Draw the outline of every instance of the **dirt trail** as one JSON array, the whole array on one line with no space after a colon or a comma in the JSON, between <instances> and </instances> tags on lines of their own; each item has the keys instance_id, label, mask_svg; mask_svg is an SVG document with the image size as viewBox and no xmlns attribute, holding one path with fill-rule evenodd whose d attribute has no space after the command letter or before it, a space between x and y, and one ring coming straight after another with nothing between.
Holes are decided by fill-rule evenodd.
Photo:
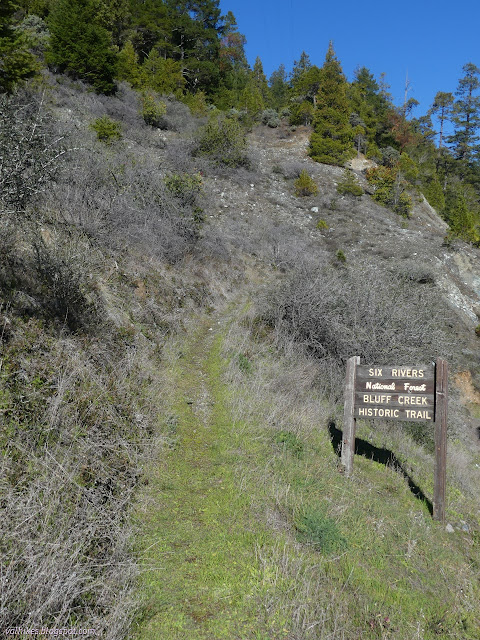
<instances>
[{"instance_id":1,"label":"dirt trail","mask_svg":"<svg viewBox=\"0 0 480 640\"><path fill-rule=\"evenodd\" d=\"M239 637L249 637L258 624L252 593L256 592L255 547L264 534L251 513L249 496L239 492L235 476L235 462L254 448L255 444L242 442L241 432L232 420L226 403L227 391L220 377L222 366L221 348L225 322L203 318L189 339L180 346L177 359L172 368L174 390L167 420L170 437L170 450L160 456L157 466L152 467L148 486L144 493L138 518L143 533L139 544L144 562L142 588L146 605L133 637L139 639L215 639Z\"/></svg>"}]
</instances>

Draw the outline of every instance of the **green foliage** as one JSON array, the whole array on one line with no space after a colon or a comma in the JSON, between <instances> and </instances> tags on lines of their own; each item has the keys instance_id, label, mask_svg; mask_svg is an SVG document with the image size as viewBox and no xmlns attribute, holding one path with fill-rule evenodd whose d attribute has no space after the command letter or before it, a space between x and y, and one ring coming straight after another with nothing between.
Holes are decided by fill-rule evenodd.
<instances>
[{"instance_id":1,"label":"green foliage","mask_svg":"<svg viewBox=\"0 0 480 640\"><path fill-rule=\"evenodd\" d=\"M35 58L29 50L30 42L25 32L14 28L14 16L16 7L12 0L6 0L0 4L0 92L8 92L12 91L16 84L21 81L31 77L38 71L39 67Z\"/></svg>"},{"instance_id":2,"label":"green foliage","mask_svg":"<svg viewBox=\"0 0 480 640\"><path fill-rule=\"evenodd\" d=\"M182 92L185 85L185 80L182 71L182 62L163 57L155 47L150 53L143 63L140 70L140 82L143 87L147 87L163 95L172 94L179 96Z\"/></svg>"},{"instance_id":3,"label":"green foliage","mask_svg":"<svg viewBox=\"0 0 480 640\"><path fill-rule=\"evenodd\" d=\"M475 329L475 333L477 337L480 337L480 324L478 325L477 325Z\"/></svg>"},{"instance_id":4,"label":"green foliage","mask_svg":"<svg viewBox=\"0 0 480 640\"><path fill-rule=\"evenodd\" d=\"M196 140L196 145L195 154L207 157L216 163L232 167L249 166L249 161L246 155L247 143L244 130L239 122L223 115L211 117L206 125L200 128Z\"/></svg>"},{"instance_id":5,"label":"green foliage","mask_svg":"<svg viewBox=\"0 0 480 640\"><path fill-rule=\"evenodd\" d=\"M346 256L343 250L339 249L338 251L337 249L336 255L335 253L337 260L341 263L346 263Z\"/></svg>"},{"instance_id":6,"label":"green foliage","mask_svg":"<svg viewBox=\"0 0 480 640\"><path fill-rule=\"evenodd\" d=\"M142 94L141 113L145 123L153 127L163 128L164 124L164 117L166 113L166 105L164 101L159 100L153 92L147 91Z\"/></svg>"},{"instance_id":7,"label":"green foliage","mask_svg":"<svg viewBox=\"0 0 480 640\"><path fill-rule=\"evenodd\" d=\"M406 184L401 175L398 167L392 168L382 166L367 169L366 177L369 183L374 186L375 190L372 196L373 199L381 204L390 208L401 216L408 217L412 206L412 201L410 197L406 192Z\"/></svg>"},{"instance_id":8,"label":"green foliage","mask_svg":"<svg viewBox=\"0 0 480 640\"><path fill-rule=\"evenodd\" d=\"M239 368L242 372L246 374L250 374L252 372L253 368L252 364L250 360L247 356L242 353L238 353L238 364Z\"/></svg>"},{"instance_id":9,"label":"green foliage","mask_svg":"<svg viewBox=\"0 0 480 640\"><path fill-rule=\"evenodd\" d=\"M290 116L289 121L291 125L304 125L306 126L312 123L314 116L315 112L312 102L304 101L300 103L296 103L292 104L290 111Z\"/></svg>"},{"instance_id":10,"label":"green foliage","mask_svg":"<svg viewBox=\"0 0 480 640\"><path fill-rule=\"evenodd\" d=\"M415 184L419 175L419 167L414 161L407 153L403 152L400 156L398 166L398 168L404 178L411 184Z\"/></svg>"},{"instance_id":11,"label":"green foliage","mask_svg":"<svg viewBox=\"0 0 480 640\"><path fill-rule=\"evenodd\" d=\"M106 115L102 116L103 117L98 118L90 124L90 128L96 132L99 140L107 144L110 144L122 138L121 126L119 122L110 118Z\"/></svg>"},{"instance_id":12,"label":"green foliage","mask_svg":"<svg viewBox=\"0 0 480 640\"><path fill-rule=\"evenodd\" d=\"M430 205L439 213L443 212L445 205L445 198L442 187L436 175L434 178L429 180L426 185L422 189L422 191Z\"/></svg>"},{"instance_id":13,"label":"green foliage","mask_svg":"<svg viewBox=\"0 0 480 640\"><path fill-rule=\"evenodd\" d=\"M142 83L141 78L141 71L138 56L130 39L119 52L117 56L116 72L116 76L120 81L124 80L130 83L132 87L136 89L140 88Z\"/></svg>"},{"instance_id":14,"label":"green foliage","mask_svg":"<svg viewBox=\"0 0 480 640\"><path fill-rule=\"evenodd\" d=\"M407 422L403 425L405 430L415 442L423 447L431 454L435 453L434 432L433 423Z\"/></svg>"},{"instance_id":15,"label":"green foliage","mask_svg":"<svg viewBox=\"0 0 480 640\"><path fill-rule=\"evenodd\" d=\"M181 174L172 174L164 178L164 182L168 190L185 205L193 205L196 201L197 197L201 193L203 185L202 176L198 173L192 174L186 173Z\"/></svg>"},{"instance_id":16,"label":"green foliage","mask_svg":"<svg viewBox=\"0 0 480 640\"><path fill-rule=\"evenodd\" d=\"M51 35L50 46L46 56L48 64L58 70L66 72L91 84L97 92L109 94L115 91L116 54L112 45L111 34L97 22L97 3L93 0L57 0L53 6L49 18L48 23Z\"/></svg>"},{"instance_id":17,"label":"green foliage","mask_svg":"<svg viewBox=\"0 0 480 640\"><path fill-rule=\"evenodd\" d=\"M358 183L356 178L353 172L347 169L344 172L342 179L337 186L337 192L342 195L349 194L357 197L362 196L364 192L362 188Z\"/></svg>"},{"instance_id":18,"label":"green foliage","mask_svg":"<svg viewBox=\"0 0 480 640\"><path fill-rule=\"evenodd\" d=\"M327 223L325 220L321 219L319 219L316 225L317 229L322 230L326 230L329 228Z\"/></svg>"},{"instance_id":19,"label":"green foliage","mask_svg":"<svg viewBox=\"0 0 480 640\"><path fill-rule=\"evenodd\" d=\"M452 234L467 241L477 242L479 238L477 227L479 219L478 208L475 197L470 192L469 185L462 185L460 182L450 185L447 189L445 196L445 207L442 215L450 226L450 230ZM477 206L477 211L474 210Z\"/></svg>"},{"instance_id":20,"label":"green foliage","mask_svg":"<svg viewBox=\"0 0 480 640\"><path fill-rule=\"evenodd\" d=\"M303 442L299 439L297 435L289 431L280 431L275 437L275 442L283 445L285 450L286 450L296 457L300 458L304 451L304 446Z\"/></svg>"},{"instance_id":21,"label":"green foliage","mask_svg":"<svg viewBox=\"0 0 480 640\"><path fill-rule=\"evenodd\" d=\"M273 109L270 108L263 111L261 115L261 123L271 128L277 128L280 124L280 120L277 112Z\"/></svg>"},{"instance_id":22,"label":"green foliage","mask_svg":"<svg viewBox=\"0 0 480 640\"><path fill-rule=\"evenodd\" d=\"M312 545L316 550L324 554L337 553L345 549L347 545L347 541L340 533L334 520L328 517L322 510L317 507L306 507L296 522L296 528L299 534L301 540Z\"/></svg>"},{"instance_id":23,"label":"green foliage","mask_svg":"<svg viewBox=\"0 0 480 640\"><path fill-rule=\"evenodd\" d=\"M207 101L207 97L204 91L200 91L194 94L187 93L183 98L182 102L188 106L192 114L199 116L204 116L208 115L210 106Z\"/></svg>"},{"instance_id":24,"label":"green foliage","mask_svg":"<svg viewBox=\"0 0 480 640\"><path fill-rule=\"evenodd\" d=\"M317 107L314 119L314 131L311 136L309 152L312 158L318 162L336 165L343 165L346 160L353 155L353 131L349 121L350 109L346 93L347 83L340 64L335 55L332 43L330 43L325 62L320 72L320 86L317 98Z\"/></svg>"},{"instance_id":25,"label":"green foliage","mask_svg":"<svg viewBox=\"0 0 480 640\"><path fill-rule=\"evenodd\" d=\"M306 170L302 170L299 177L295 180L294 184L295 190L295 194L300 197L310 196L318 194L318 188L315 182L312 177L308 174Z\"/></svg>"},{"instance_id":26,"label":"green foliage","mask_svg":"<svg viewBox=\"0 0 480 640\"><path fill-rule=\"evenodd\" d=\"M246 113L250 121L252 122L258 119L265 107L265 103L260 90L251 79L242 92L240 99L240 106Z\"/></svg>"}]
</instances>

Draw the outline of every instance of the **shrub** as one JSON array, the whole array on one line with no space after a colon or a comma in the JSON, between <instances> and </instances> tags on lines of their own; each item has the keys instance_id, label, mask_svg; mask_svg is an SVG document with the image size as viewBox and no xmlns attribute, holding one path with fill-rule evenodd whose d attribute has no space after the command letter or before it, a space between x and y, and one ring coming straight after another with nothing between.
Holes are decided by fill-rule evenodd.
<instances>
[{"instance_id":1,"label":"shrub","mask_svg":"<svg viewBox=\"0 0 480 640\"><path fill-rule=\"evenodd\" d=\"M326 230L329 228L327 223L325 220L321 219L319 219L316 225L317 229L322 230Z\"/></svg>"},{"instance_id":2,"label":"shrub","mask_svg":"<svg viewBox=\"0 0 480 640\"><path fill-rule=\"evenodd\" d=\"M318 188L316 184L309 174L303 169L294 184L295 190L295 194L300 197L315 195L318 193Z\"/></svg>"},{"instance_id":3,"label":"shrub","mask_svg":"<svg viewBox=\"0 0 480 640\"><path fill-rule=\"evenodd\" d=\"M478 325L477 325L475 329L475 333L477 337L480 337L480 324Z\"/></svg>"},{"instance_id":4,"label":"shrub","mask_svg":"<svg viewBox=\"0 0 480 640\"><path fill-rule=\"evenodd\" d=\"M447 338L448 313L435 287L427 283L421 285L406 278L370 265L361 263L352 268L337 269L304 264L291 274L283 284L271 290L260 304L259 313L265 322L274 327L279 341L290 345L292 339L316 358L327 389L334 399L341 396L345 362L350 356L359 355L363 364L401 362L431 361L442 351L450 360L455 361L455 355ZM396 297L392 301L392 291Z\"/></svg>"},{"instance_id":5,"label":"shrub","mask_svg":"<svg viewBox=\"0 0 480 640\"><path fill-rule=\"evenodd\" d=\"M162 128L166 128L166 122L164 117L166 113L166 104L162 101L157 99L155 95L151 92L145 92L142 96L142 101L141 114L146 124L155 127Z\"/></svg>"},{"instance_id":6,"label":"shrub","mask_svg":"<svg viewBox=\"0 0 480 640\"><path fill-rule=\"evenodd\" d=\"M338 251L337 249L336 256L337 260L342 263L346 263L346 256L343 250L339 249Z\"/></svg>"},{"instance_id":7,"label":"shrub","mask_svg":"<svg viewBox=\"0 0 480 640\"><path fill-rule=\"evenodd\" d=\"M106 114L91 123L90 126L97 134L99 140L107 144L111 144L122 137L120 123L110 118Z\"/></svg>"},{"instance_id":8,"label":"shrub","mask_svg":"<svg viewBox=\"0 0 480 640\"><path fill-rule=\"evenodd\" d=\"M330 518L320 509L313 507L307 507L299 517L296 526L300 539L313 545L315 549L323 553L327 554L343 550L347 545L346 540L340 533L334 520Z\"/></svg>"},{"instance_id":9,"label":"shrub","mask_svg":"<svg viewBox=\"0 0 480 640\"><path fill-rule=\"evenodd\" d=\"M277 128L280 124L280 119L278 114L275 110L270 108L271 109L266 109L262 112L261 119L261 123L271 128Z\"/></svg>"},{"instance_id":10,"label":"shrub","mask_svg":"<svg viewBox=\"0 0 480 640\"><path fill-rule=\"evenodd\" d=\"M203 184L201 175L199 173L191 174L186 173L184 174L173 174L165 177L164 181L167 188L174 196L180 200L183 205L193 205L196 201L196 199L202 190L202 186Z\"/></svg>"},{"instance_id":11,"label":"shrub","mask_svg":"<svg viewBox=\"0 0 480 640\"><path fill-rule=\"evenodd\" d=\"M252 364L250 360L247 356L242 353L238 353L238 364L239 368L242 372L246 374L250 374L252 372L253 368Z\"/></svg>"},{"instance_id":12,"label":"shrub","mask_svg":"<svg viewBox=\"0 0 480 640\"><path fill-rule=\"evenodd\" d=\"M282 431L277 434L275 438L275 442L283 445L286 450L287 450L293 455L300 458L303 454L304 448L303 442L297 437L297 435L289 431Z\"/></svg>"},{"instance_id":13,"label":"shrub","mask_svg":"<svg viewBox=\"0 0 480 640\"><path fill-rule=\"evenodd\" d=\"M346 169L344 172L342 179L337 186L337 192L342 195L349 194L357 197L362 196L364 192L362 188L358 183L354 174L354 173Z\"/></svg>"},{"instance_id":14,"label":"shrub","mask_svg":"<svg viewBox=\"0 0 480 640\"><path fill-rule=\"evenodd\" d=\"M1 160L0 183L0 203L7 212L25 212L27 205L45 190L46 184L54 178L61 160L65 153L62 134L58 132L49 112L45 108L41 98L27 91L21 91L12 96L0 95L0 156Z\"/></svg>"},{"instance_id":15,"label":"shrub","mask_svg":"<svg viewBox=\"0 0 480 640\"><path fill-rule=\"evenodd\" d=\"M290 125L304 125L306 126L312 123L314 116L315 110L311 102L305 101L300 104L292 105L290 112L289 121Z\"/></svg>"},{"instance_id":16,"label":"shrub","mask_svg":"<svg viewBox=\"0 0 480 640\"><path fill-rule=\"evenodd\" d=\"M201 127L196 138L196 147L194 151L195 155L205 156L217 164L221 164L231 167L249 166L249 161L246 155L247 142L243 127L236 121L222 115L218 117L212 117L205 126Z\"/></svg>"},{"instance_id":17,"label":"shrub","mask_svg":"<svg viewBox=\"0 0 480 640\"><path fill-rule=\"evenodd\" d=\"M393 168L379 166L367 170L366 175L367 180L374 188L373 199L381 204L390 208L397 213L405 217L409 217L410 212L412 205L411 197L405 191L407 185L397 167Z\"/></svg>"}]
</instances>

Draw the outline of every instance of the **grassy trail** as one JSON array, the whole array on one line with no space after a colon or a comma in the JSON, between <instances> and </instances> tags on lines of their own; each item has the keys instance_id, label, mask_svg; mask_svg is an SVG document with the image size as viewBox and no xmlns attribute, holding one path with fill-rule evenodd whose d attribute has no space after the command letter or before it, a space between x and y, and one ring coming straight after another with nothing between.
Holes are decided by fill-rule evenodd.
<instances>
[{"instance_id":1,"label":"grassy trail","mask_svg":"<svg viewBox=\"0 0 480 640\"><path fill-rule=\"evenodd\" d=\"M174 443L152 468L141 511L138 515L143 536L139 543L146 568L142 582L143 594L147 602L142 619L137 624L134 637L138 639L181 639L262 638L254 595L259 581L255 555L256 545L265 543L266 534L251 511L249 495L239 491L234 474L235 465L242 456L254 454L255 443L243 441L240 427L232 423L226 403L226 389L220 378L222 367L222 327L205 318L182 348L182 357L176 359L172 372L174 388L168 425Z\"/></svg>"}]
</instances>

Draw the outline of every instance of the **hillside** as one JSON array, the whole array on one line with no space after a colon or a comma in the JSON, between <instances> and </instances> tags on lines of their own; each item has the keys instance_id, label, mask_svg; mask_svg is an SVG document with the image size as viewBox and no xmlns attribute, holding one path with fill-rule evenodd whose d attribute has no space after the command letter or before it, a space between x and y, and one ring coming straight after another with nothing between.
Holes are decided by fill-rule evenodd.
<instances>
[{"instance_id":1,"label":"hillside","mask_svg":"<svg viewBox=\"0 0 480 640\"><path fill-rule=\"evenodd\" d=\"M408 219L373 201L363 170L363 156L350 164L364 195L339 194L337 187L345 178L345 169L313 162L306 153L310 128L256 125L248 132L246 149L239 142L234 162L220 162L244 134L219 114L196 113L173 98L155 98L166 106L158 127L146 124L141 97L124 82L116 96L97 96L79 82L45 73L41 86L2 100L2 218L0 224L0 306L1 562L0 618L3 628L89 627L105 638L301 640L373 638L476 640L480 634L479 580L480 554L480 367L476 329L480 321L480 248L446 236L448 227L417 190L411 190L413 207ZM414 364L444 357L450 364L450 402L446 524L432 521L433 443L430 425L359 421L354 477L346 478L337 455L342 426L345 360L354 354L368 364ZM224 146L201 154L207 123L223 126ZM295 196L295 182L304 168L318 187L317 195ZM106 115L120 126L101 141L97 121Z\"/></svg>"}]
</instances>

